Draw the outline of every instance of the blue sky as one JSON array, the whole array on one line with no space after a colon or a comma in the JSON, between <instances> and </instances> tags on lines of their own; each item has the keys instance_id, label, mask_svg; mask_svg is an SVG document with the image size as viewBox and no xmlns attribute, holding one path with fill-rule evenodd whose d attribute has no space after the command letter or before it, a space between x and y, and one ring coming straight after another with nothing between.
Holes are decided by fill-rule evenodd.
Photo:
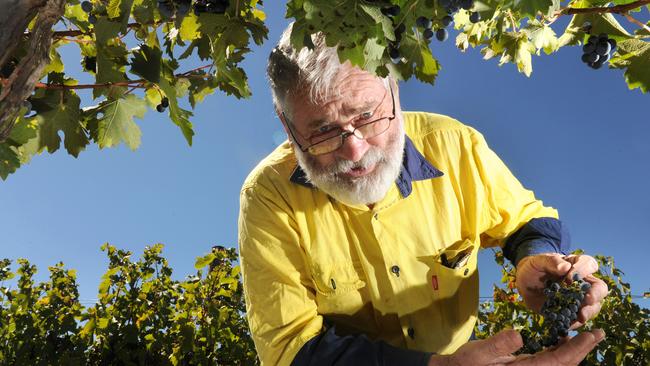
<instances>
[{"instance_id":1,"label":"blue sky","mask_svg":"<svg viewBox=\"0 0 650 366\"><path fill-rule=\"evenodd\" d=\"M164 243L164 252L179 279L193 272L194 257L207 253L212 245L236 246L239 189L247 173L274 148L283 132L274 112L264 73L267 55L286 25L283 2L268 2L265 7L270 32L268 41L261 47L254 47L244 64L254 96L247 100L237 100L217 91L198 106L192 119L196 133L192 148L187 145L179 129L162 114L149 110L143 120L136 120L143 131L141 147L134 153L124 146L100 151L92 145L76 159L63 151L38 156L0 184L0 222L2 226L0 257L27 258L41 270L37 278L46 278L47 267L60 261L77 270L82 301L92 303L107 260L99 248L104 241L139 255L147 244ZM648 114L650 95L628 90L620 70L592 70L580 61L581 51L578 47L565 48L551 56L534 57L534 70L530 79L518 73L512 63L498 68L496 61L484 61L476 50L460 53L453 44L455 30L445 43L434 41L431 49L443 66L435 87L414 81L400 83L403 109L420 110L447 114L477 128L525 186L533 190L545 203L560 210L561 219L569 225L575 247L591 253L613 256L637 295L650 289L650 279L645 261L649 253L647 229L650 224L650 194L647 189L650 178L650 118ZM499 281L500 273L488 250L480 256L481 295L491 295L491 284ZM63 54L66 72L82 78L76 46L69 46ZM636 300L647 308L648 300Z\"/></svg>"}]
</instances>

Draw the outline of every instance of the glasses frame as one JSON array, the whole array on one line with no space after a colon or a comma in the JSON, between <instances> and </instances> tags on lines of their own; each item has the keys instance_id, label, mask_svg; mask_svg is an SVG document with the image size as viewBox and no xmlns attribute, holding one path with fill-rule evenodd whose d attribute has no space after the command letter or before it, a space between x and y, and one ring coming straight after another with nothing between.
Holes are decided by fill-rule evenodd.
<instances>
[{"instance_id":1,"label":"glasses frame","mask_svg":"<svg viewBox=\"0 0 650 366\"><path fill-rule=\"evenodd\" d=\"M386 132L390 127L391 122L396 118L395 108L396 109L393 90L389 80L389 87L392 103L392 117L382 117L372 121L368 122L356 127L351 131L347 130L343 130L340 134L336 135L319 142L303 147L296 138L297 130L295 134L292 128L293 123L288 119L283 111L281 112L293 140L302 152L307 152L315 156L328 154L340 149L343 145L346 138L353 135L358 138L364 140L378 136ZM388 119L388 127L382 132L371 137L358 137L355 133L357 130L363 127L380 122L382 119ZM340 139L340 145L335 149L326 153L314 154L309 150L313 147L331 140L334 139ZM304 139L305 138L301 135L299 136Z\"/></svg>"}]
</instances>

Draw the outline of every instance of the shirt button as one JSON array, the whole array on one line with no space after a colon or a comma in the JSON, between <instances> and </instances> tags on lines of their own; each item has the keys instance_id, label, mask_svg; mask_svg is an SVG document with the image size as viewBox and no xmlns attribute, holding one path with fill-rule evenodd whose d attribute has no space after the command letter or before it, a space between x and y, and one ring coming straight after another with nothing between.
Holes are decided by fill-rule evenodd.
<instances>
[{"instance_id":1,"label":"shirt button","mask_svg":"<svg viewBox=\"0 0 650 366\"><path fill-rule=\"evenodd\" d=\"M398 277L399 277L400 273L400 269L399 266L395 265L391 267L391 272Z\"/></svg>"},{"instance_id":2,"label":"shirt button","mask_svg":"<svg viewBox=\"0 0 650 366\"><path fill-rule=\"evenodd\" d=\"M407 331L410 338L414 340L415 332L414 328L410 327L409 327Z\"/></svg>"},{"instance_id":3,"label":"shirt button","mask_svg":"<svg viewBox=\"0 0 650 366\"><path fill-rule=\"evenodd\" d=\"M378 213L374 213L373 216L373 217L376 221L378 218Z\"/></svg>"},{"instance_id":4,"label":"shirt button","mask_svg":"<svg viewBox=\"0 0 650 366\"><path fill-rule=\"evenodd\" d=\"M464 272L465 277L468 273L470 271L466 268Z\"/></svg>"}]
</instances>

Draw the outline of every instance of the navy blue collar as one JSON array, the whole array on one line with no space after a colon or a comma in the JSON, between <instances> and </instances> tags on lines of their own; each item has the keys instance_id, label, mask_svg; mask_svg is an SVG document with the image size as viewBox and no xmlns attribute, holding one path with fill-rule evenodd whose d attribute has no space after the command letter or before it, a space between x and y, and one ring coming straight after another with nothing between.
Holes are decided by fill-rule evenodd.
<instances>
[{"instance_id":1,"label":"navy blue collar","mask_svg":"<svg viewBox=\"0 0 650 366\"><path fill-rule=\"evenodd\" d=\"M444 175L444 173L439 170L426 160L424 156L417 150L408 136L405 139L404 155L401 170L396 182L401 194L404 198L408 197L412 191L412 182L434 178ZM315 188L307 179L305 173L298 164L290 177L290 181L310 188Z\"/></svg>"}]
</instances>

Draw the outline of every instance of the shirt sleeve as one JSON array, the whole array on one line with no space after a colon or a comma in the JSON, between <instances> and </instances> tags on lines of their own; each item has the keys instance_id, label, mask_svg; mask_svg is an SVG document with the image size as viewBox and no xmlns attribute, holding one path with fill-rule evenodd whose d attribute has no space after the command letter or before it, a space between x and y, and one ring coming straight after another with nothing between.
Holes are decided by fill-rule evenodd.
<instances>
[{"instance_id":1,"label":"shirt sleeve","mask_svg":"<svg viewBox=\"0 0 650 366\"><path fill-rule=\"evenodd\" d=\"M415 366L427 366L432 353L397 348L382 341L371 341L366 335L352 335L340 336L335 334L335 326L332 326L325 332L315 337L304 345L293 361L292 366L319 366L342 365L367 366L400 366L404 365Z\"/></svg>"},{"instance_id":2,"label":"shirt sleeve","mask_svg":"<svg viewBox=\"0 0 650 366\"><path fill-rule=\"evenodd\" d=\"M299 234L290 208L280 195L257 185L252 188L243 189L240 198L239 237L240 261L241 265L248 323L262 365L289 365L302 346L309 340L321 332L323 325L322 316L318 315L314 289L310 282L309 272L305 264L304 254L300 246Z\"/></svg>"},{"instance_id":3,"label":"shirt sleeve","mask_svg":"<svg viewBox=\"0 0 650 366\"><path fill-rule=\"evenodd\" d=\"M570 250L570 245L571 241L569 232L564 224L558 219L545 217L532 219L508 238L503 249L504 256L516 267L520 260L525 257L531 255L545 253L557 253L568 254Z\"/></svg>"},{"instance_id":4,"label":"shirt sleeve","mask_svg":"<svg viewBox=\"0 0 650 366\"><path fill-rule=\"evenodd\" d=\"M483 205L480 216L481 238L481 245L485 247L496 246L504 248L508 238L522 228L533 219L541 218L558 219L558 213L554 208L545 206L542 201L536 198L533 192L525 188L521 184L495 152L490 149L483 136L477 131L472 129L471 140L472 151L471 160L480 182ZM512 260L516 260L518 253L517 248L521 248L521 253L525 253L525 247L533 251L537 248L541 250L547 250L552 241L540 239L542 235L551 232L543 230L538 233L540 240L529 240L525 246L521 246L521 240L514 238L509 247ZM533 225L529 228L539 227Z\"/></svg>"}]
</instances>

